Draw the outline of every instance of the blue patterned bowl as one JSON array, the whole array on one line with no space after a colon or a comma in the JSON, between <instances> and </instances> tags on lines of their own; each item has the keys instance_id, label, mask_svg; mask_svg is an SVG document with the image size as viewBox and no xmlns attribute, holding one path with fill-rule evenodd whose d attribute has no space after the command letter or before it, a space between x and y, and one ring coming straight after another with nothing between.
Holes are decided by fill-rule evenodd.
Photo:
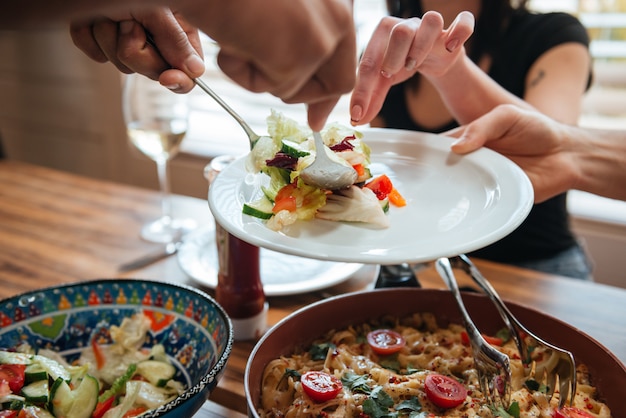
<instances>
[{"instance_id":1,"label":"blue patterned bowl","mask_svg":"<svg viewBox=\"0 0 626 418\"><path fill-rule=\"evenodd\" d=\"M164 282L128 279L104 279L76 283L29 292L0 301L0 347L11 348L27 342L33 347L54 349L70 359L79 355L81 348L89 346L92 337L97 333L99 340L110 337L108 330L111 325L119 325L124 318L141 311L153 320L145 345L163 344L168 355L177 369L175 378L186 384L187 390L174 400L141 416L144 417L191 417L204 403L222 375L232 349L233 333L231 322L224 310L208 295L193 288Z\"/></svg>"}]
</instances>

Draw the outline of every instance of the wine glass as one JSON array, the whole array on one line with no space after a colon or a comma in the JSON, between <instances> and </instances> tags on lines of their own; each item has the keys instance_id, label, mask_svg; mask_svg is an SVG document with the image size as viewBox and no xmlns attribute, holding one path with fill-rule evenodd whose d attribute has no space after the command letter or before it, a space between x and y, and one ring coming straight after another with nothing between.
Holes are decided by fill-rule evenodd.
<instances>
[{"instance_id":1,"label":"wine glass","mask_svg":"<svg viewBox=\"0 0 626 418\"><path fill-rule=\"evenodd\" d=\"M169 162L177 153L188 129L189 105L189 99L187 95L174 93L162 86L157 82L138 74L126 75L123 90L123 110L129 139L132 144L145 155L156 162L161 196L162 214L159 218L142 226L141 237L147 241L164 243L168 243L180 240L183 235L196 227L196 222L192 219L179 219L172 216L169 170Z\"/></svg>"}]
</instances>

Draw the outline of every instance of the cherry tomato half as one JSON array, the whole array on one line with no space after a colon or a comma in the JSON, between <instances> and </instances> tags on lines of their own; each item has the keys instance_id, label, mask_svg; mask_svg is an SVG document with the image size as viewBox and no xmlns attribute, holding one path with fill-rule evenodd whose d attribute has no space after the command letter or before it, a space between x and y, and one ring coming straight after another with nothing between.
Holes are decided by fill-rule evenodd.
<instances>
[{"instance_id":1,"label":"cherry tomato half","mask_svg":"<svg viewBox=\"0 0 626 418\"><path fill-rule=\"evenodd\" d=\"M429 374L425 380L425 391L429 400L438 407L448 409L453 408L463 403L467 396L467 390L463 384L451 377L438 374Z\"/></svg>"},{"instance_id":2,"label":"cherry tomato half","mask_svg":"<svg viewBox=\"0 0 626 418\"><path fill-rule=\"evenodd\" d=\"M0 381L5 381L8 383L9 387L14 394L18 394L22 388L24 384L25 374L25 365L19 364L0 364Z\"/></svg>"},{"instance_id":3,"label":"cherry tomato half","mask_svg":"<svg viewBox=\"0 0 626 418\"><path fill-rule=\"evenodd\" d=\"M273 213L277 213L282 210L286 210L290 212L294 212L297 208L296 198L293 194L297 187L295 183L291 183L282 187L278 192L275 198L275 203L273 209L272 208Z\"/></svg>"},{"instance_id":4,"label":"cherry tomato half","mask_svg":"<svg viewBox=\"0 0 626 418\"><path fill-rule=\"evenodd\" d=\"M373 179L364 186L370 188L375 194L378 200L383 200L391 193L393 189L393 185L391 181L387 175L383 174Z\"/></svg>"},{"instance_id":5,"label":"cherry tomato half","mask_svg":"<svg viewBox=\"0 0 626 418\"><path fill-rule=\"evenodd\" d=\"M301 383L304 391L314 402L321 403L335 398L342 389L343 385L339 379L333 375L320 371L308 371L301 376Z\"/></svg>"},{"instance_id":6,"label":"cherry tomato half","mask_svg":"<svg viewBox=\"0 0 626 418\"><path fill-rule=\"evenodd\" d=\"M373 351L380 355L389 355L399 352L406 344L406 342L400 333L387 329L379 329L369 332L367 335L367 340Z\"/></svg>"},{"instance_id":7,"label":"cherry tomato half","mask_svg":"<svg viewBox=\"0 0 626 418\"><path fill-rule=\"evenodd\" d=\"M573 407L565 407L559 410L555 410L553 414L553 418L593 418L593 415L581 409Z\"/></svg>"}]
</instances>

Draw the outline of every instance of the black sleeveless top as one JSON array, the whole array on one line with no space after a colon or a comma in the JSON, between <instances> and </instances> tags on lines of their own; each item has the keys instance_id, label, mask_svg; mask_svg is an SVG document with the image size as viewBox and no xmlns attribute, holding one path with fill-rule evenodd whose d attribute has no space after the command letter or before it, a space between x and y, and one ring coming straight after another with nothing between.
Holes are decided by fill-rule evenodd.
<instances>
[{"instance_id":1,"label":"black sleeveless top","mask_svg":"<svg viewBox=\"0 0 626 418\"><path fill-rule=\"evenodd\" d=\"M525 92L525 78L532 64L547 50L562 43L575 42L588 46L589 38L586 29L575 17L564 13L537 14L525 11L514 15L502 39L501 46L493 54L491 67L489 73L490 77L504 88L522 99ZM474 252L471 256L507 263L511 263L548 258L575 245L576 240L569 226L569 218L566 205L566 194L562 194L544 202L534 205L528 217L517 229L500 241ZM435 129L427 129L415 123L408 112L405 99L406 82L392 87L384 103L379 115L384 121L385 127L428 132L441 133L458 126L456 120ZM588 85L591 83L591 68Z\"/></svg>"}]
</instances>

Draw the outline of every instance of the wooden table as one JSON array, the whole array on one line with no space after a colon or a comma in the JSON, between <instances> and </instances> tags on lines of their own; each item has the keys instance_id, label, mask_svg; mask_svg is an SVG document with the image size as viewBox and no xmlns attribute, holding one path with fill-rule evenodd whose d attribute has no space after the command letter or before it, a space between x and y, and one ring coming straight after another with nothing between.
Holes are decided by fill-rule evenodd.
<instances>
[{"instance_id":1,"label":"wooden table","mask_svg":"<svg viewBox=\"0 0 626 418\"><path fill-rule=\"evenodd\" d=\"M176 257L170 257L137 271L121 274L116 270L120 264L157 249L158 245L142 241L138 236L142 223L157 217L160 211L159 194L153 191L91 179L31 165L9 161L0 161L0 298L42 287L94 278L131 277L195 284L181 269ZM598 284L588 283L477 260L476 264L504 298L535 308L568 322L594 338L612 351L622 362L626 361L626 290ZM254 341L236 342L223 378L197 417L240 417L246 413L243 380L246 361L254 345ZM275 323L296 309L326 296L365 289L372 286L375 266L365 266L347 281L328 289L299 295L270 298L269 325ZM175 196L173 206L175 214L194 216L201 225L213 222L206 200ZM433 267L427 266L417 274L423 287L444 288Z\"/></svg>"}]
</instances>

